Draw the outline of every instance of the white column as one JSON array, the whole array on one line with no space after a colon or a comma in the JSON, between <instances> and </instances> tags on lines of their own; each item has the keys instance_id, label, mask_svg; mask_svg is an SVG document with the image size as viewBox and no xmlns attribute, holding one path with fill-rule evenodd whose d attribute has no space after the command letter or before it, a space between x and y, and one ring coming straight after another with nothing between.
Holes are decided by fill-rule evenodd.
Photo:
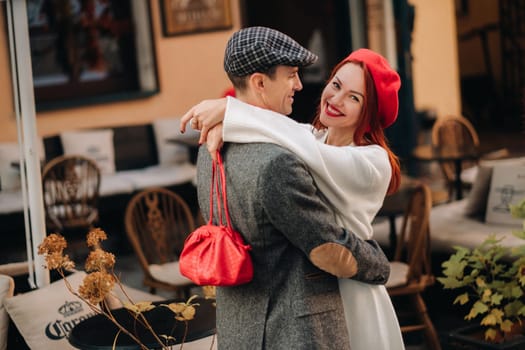
<instances>
[{"instance_id":1,"label":"white column","mask_svg":"<svg viewBox=\"0 0 525 350\"><path fill-rule=\"evenodd\" d=\"M132 1L132 17L134 22L135 32L135 38L137 61L139 80L141 91L151 91L157 89L157 85L155 71L155 65L152 46L152 40L151 25L149 17L149 1Z\"/></svg>"},{"instance_id":2,"label":"white column","mask_svg":"<svg viewBox=\"0 0 525 350\"><path fill-rule=\"evenodd\" d=\"M368 47L373 50L383 55L394 69L397 69L397 50L396 37L395 22L393 4L393 0L366 0L368 19Z\"/></svg>"},{"instance_id":3,"label":"white column","mask_svg":"<svg viewBox=\"0 0 525 350\"><path fill-rule=\"evenodd\" d=\"M26 0L7 0L7 13L12 75L14 102L21 155L20 164L22 188L24 199L24 216L25 220L27 249L30 277L29 275L29 284L33 287L42 287L50 283L49 272L43 267L45 262L43 257L37 254L38 246L43 240L46 234L45 219L42 190L40 163L38 151L38 144L33 83Z\"/></svg>"}]
</instances>

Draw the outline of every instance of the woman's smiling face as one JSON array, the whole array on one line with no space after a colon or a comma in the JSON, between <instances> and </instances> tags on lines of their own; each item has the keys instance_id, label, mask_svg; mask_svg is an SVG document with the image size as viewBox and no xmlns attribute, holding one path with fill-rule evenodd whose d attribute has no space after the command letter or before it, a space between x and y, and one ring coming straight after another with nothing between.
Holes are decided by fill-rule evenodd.
<instances>
[{"instance_id":1,"label":"woman's smiling face","mask_svg":"<svg viewBox=\"0 0 525 350\"><path fill-rule=\"evenodd\" d=\"M347 129L352 135L355 130L365 101L365 80L363 68L357 64L350 62L341 67L324 89L321 96L321 103L320 120L326 127L333 128L342 128Z\"/></svg>"}]
</instances>

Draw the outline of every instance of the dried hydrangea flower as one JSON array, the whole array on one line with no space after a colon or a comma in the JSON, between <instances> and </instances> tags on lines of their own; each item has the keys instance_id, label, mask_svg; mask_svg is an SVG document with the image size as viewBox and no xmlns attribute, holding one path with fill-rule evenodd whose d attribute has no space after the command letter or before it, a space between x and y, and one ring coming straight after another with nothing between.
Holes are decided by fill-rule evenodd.
<instances>
[{"instance_id":1,"label":"dried hydrangea flower","mask_svg":"<svg viewBox=\"0 0 525 350\"><path fill-rule=\"evenodd\" d=\"M108 273L100 271L89 273L84 279L83 282L79 287L78 291L80 296L86 299L91 303L96 305L103 301L106 295L113 289L115 282L114 276Z\"/></svg>"},{"instance_id":2,"label":"dried hydrangea flower","mask_svg":"<svg viewBox=\"0 0 525 350\"><path fill-rule=\"evenodd\" d=\"M110 270L114 268L115 262L115 255L98 248L89 253L85 263L85 268L87 272L96 271L101 271Z\"/></svg>"},{"instance_id":3,"label":"dried hydrangea flower","mask_svg":"<svg viewBox=\"0 0 525 350\"><path fill-rule=\"evenodd\" d=\"M73 261L70 260L69 256L63 254L64 249L67 247L67 243L64 237L58 234L51 234L44 238L43 242L39 245L38 250L38 254L45 256L46 266L49 270L61 269L68 270L73 270L75 266Z\"/></svg>"},{"instance_id":4,"label":"dried hydrangea flower","mask_svg":"<svg viewBox=\"0 0 525 350\"><path fill-rule=\"evenodd\" d=\"M67 243L64 237L60 234L52 233L44 238L43 242L38 246L38 254L42 255L43 254L62 253L67 246Z\"/></svg>"},{"instance_id":5,"label":"dried hydrangea flower","mask_svg":"<svg viewBox=\"0 0 525 350\"><path fill-rule=\"evenodd\" d=\"M70 260L69 256L67 255L62 255L62 253L56 252L54 253L45 255L46 266L49 270L62 269L69 271L73 270L75 266L74 262Z\"/></svg>"},{"instance_id":6,"label":"dried hydrangea flower","mask_svg":"<svg viewBox=\"0 0 525 350\"><path fill-rule=\"evenodd\" d=\"M87 245L90 247L98 247L100 244L100 242L107 239L107 235L106 234L102 229L98 228L93 228L87 235L86 242L87 240Z\"/></svg>"}]
</instances>

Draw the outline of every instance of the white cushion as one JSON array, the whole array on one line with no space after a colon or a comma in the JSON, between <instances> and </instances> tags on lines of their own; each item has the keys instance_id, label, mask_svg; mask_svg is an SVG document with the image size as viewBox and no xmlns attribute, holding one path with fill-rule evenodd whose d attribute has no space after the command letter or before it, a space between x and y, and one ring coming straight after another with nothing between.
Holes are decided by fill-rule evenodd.
<instances>
[{"instance_id":1,"label":"white cushion","mask_svg":"<svg viewBox=\"0 0 525 350\"><path fill-rule=\"evenodd\" d=\"M0 275L0 350L3 350L7 349L7 341L9 325L9 318L4 306L4 301L5 299L13 296L14 290L14 281L12 277L4 275Z\"/></svg>"},{"instance_id":2,"label":"white cushion","mask_svg":"<svg viewBox=\"0 0 525 350\"><path fill-rule=\"evenodd\" d=\"M494 233L499 237L504 237L502 245L508 247L515 247L523 245L523 241L512 234L516 227L506 225L488 224L481 220L469 217L464 214L468 199L465 198L461 200L435 206L431 209L430 222L431 250L440 252L451 253L454 251L452 247L457 245L473 249L478 246L487 238ZM389 246L389 224L388 220L374 222L373 227L374 233L372 238L378 241L382 245ZM399 233L402 221L402 217L397 217L396 222L397 232Z\"/></svg>"},{"instance_id":3,"label":"white cushion","mask_svg":"<svg viewBox=\"0 0 525 350\"><path fill-rule=\"evenodd\" d=\"M489 190L492 173L492 166L487 166L480 163L477 167L477 174L469 193L468 196L467 204L465 208L465 214L473 216L484 216Z\"/></svg>"},{"instance_id":4,"label":"white cushion","mask_svg":"<svg viewBox=\"0 0 525 350\"><path fill-rule=\"evenodd\" d=\"M189 155L188 144L198 144L199 133L190 128L183 134L180 133L180 118L164 118L162 119L157 119L152 122L158 153L159 165L172 165L189 161ZM169 140L181 140L180 144Z\"/></svg>"},{"instance_id":5,"label":"white cushion","mask_svg":"<svg viewBox=\"0 0 525 350\"><path fill-rule=\"evenodd\" d=\"M115 172L115 162L113 138L113 130L109 129L103 129L99 130L79 131L69 131L61 133L60 136L63 148L64 154L68 155L79 154L93 159L97 164L103 174L111 174Z\"/></svg>"},{"instance_id":6,"label":"white cushion","mask_svg":"<svg viewBox=\"0 0 525 350\"><path fill-rule=\"evenodd\" d=\"M63 280L59 280L45 287L9 298L5 300L6 310L30 348L46 350L63 349L74 349L69 343L66 336L76 323L94 314L92 310L82 301L71 293L64 284ZM134 302L145 301L161 301L162 297L123 285L125 292ZM66 278L76 291L87 273L81 271L77 271ZM118 300L127 301L124 292L116 285L112 291ZM67 309L67 313L62 309Z\"/></svg>"},{"instance_id":7,"label":"white cushion","mask_svg":"<svg viewBox=\"0 0 525 350\"><path fill-rule=\"evenodd\" d=\"M463 183L468 184L473 184L476 178L478 170L478 166L472 166L461 171L460 178Z\"/></svg>"},{"instance_id":8,"label":"white cushion","mask_svg":"<svg viewBox=\"0 0 525 350\"><path fill-rule=\"evenodd\" d=\"M464 215L464 209L467 203L465 199L437 206L432 209L430 220L430 226L432 241L432 247L441 251L452 251L452 246L459 245L464 247L473 248L479 246L489 235L494 234L505 237L501 244L504 246L518 246L523 244L523 240L516 237L511 233L517 228L506 225L500 225L488 224L483 221L471 218Z\"/></svg>"},{"instance_id":9,"label":"white cushion","mask_svg":"<svg viewBox=\"0 0 525 350\"><path fill-rule=\"evenodd\" d=\"M67 335L76 323L94 314L87 305L67 290L63 280L59 280L45 287L9 298L5 300L5 306L8 313L26 342L31 349L53 350L58 349L73 349L67 339ZM66 278L76 291L86 273L77 272Z\"/></svg>"},{"instance_id":10,"label":"white cushion","mask_svg":"<svg viewBox=\"0 0 525 350\"><path fill-rule=\"evenodd\" d=\"M494 166L492 174L490 189L487 201L487 206L485 219L485 223L508 225L522 226L524 221L523 218L517 218L511 215L510 205L517 205L521 200L525 198L525 164L517 165L500 165Z\"/></svg>"},{"instance_id":11,"label":"white cushion","mask_svg":"<svg viewBox=\"0 0 525 350\"><path fill-rule=\"evenodd\" d=\"M139 170L134 170L123 172L118 172L120 173L133 183L135 190L140 190L151 187L160 187L176 185L194 181L196 174L196 167L190 163L184 163L172 166L154 166Z\"/></svg>"},{"instance_id":12,"label":"white cushion","mask_svg":"<svg viewBox=\"0 0 525 350\"><path fill-rule=\"evenodd\" d=\"M386 288L391 288L406 285L408 281L407 276L409 267L406 263L395 261L390 262L390 274L386 284Z\"/></svg>"},{"instance_id":13,"label":"white cushion","mask_svg":"<svg viewBox=\"0 0 525 350\"><path fill-rule=\"evenodd\" d=\"M216 350L217 348L217 337L212 335L204 338L189 342L184 342L183 349L186 350ZM213 342L213 347L211 347L211 346Z\"/></svg>"},{"instance_id":14,"label":"white cushion","mask_svg":"<svg viewBox=\"0 0 525 350\"><path fill-rule=\"evenodd\" d=\"M28 261L20 261L16 262L12 262L0 265L0 275L17 276L23 275L28 273L29 269L29 265Z\"/></svg>"},{"instance_id":15,"label":"white cushion","mask_svg":"<svg viewBox=\"0 0 525 350\"><path fill-rule=\"evenodd\" d=\"M0 191L0 213L5 214L19 212L23 211L23 198L21 189L16 190L10 190Z\"/></svg>"},{"instance_id":16,"label":"white cushion","mask_svg":"<svg viewBox=\"0 0 525 350\"><path fill-rule=\"evenodd\" d=\"M104 174L101 176L101 180L99 192L100 196L107 196L119 194L128 194L134 192L134 186L131 180L125 176L125 172L117 172L113 174Z\"/></svg>"},{"instance_id":17,"label":"white cushion","mask_svg":"<svg viewBox=\"0 0 525 350\"><path fill-rule=\"evenodd\" d=\"M4 142L0 144L0 190L18 190L21 184L19 167L13 166L13 163L20 163L20 145L16 142ZM39 159L43 162L45 155L43 139L39 137L37 137L36 151Z\"/></svg>"},{"instance_id":18,"label":"white cushion","mask_svg":"<svg viewBox=\"0 0 525 350\"><path fill-rule=\"evenodd\" d=\"M21 187L20 170L13 166L12 163L15 162L20 163L20 153L19 144L12 142L14 143L0 143L0 188L2 191L9 190L16 190Z\"/></svg>"},{"instance_id":19,"label":"white cushion","mask_svg":"<svg viewBox=\"0 0 525 350\"><path fill-rule=\"evenodd\" d=\"M179 265L179 261L174 261L176 262L172 262L160 265L156 264L149 265L149 271L153 277L160 281L172 284L179 285L190 285L194 283L187 278L183 276L180 272Z\"/></svg>"},{"instance_id":20,"label":"white cushion","mask_svg":"<svg viewBox=\"0 0 525 350\"><path fill-rule=\"evenodd\" d=\"M486 209L492 175L493 167L499 165L511 165L515 164L519 165L521 164L525 165L525 157L518 158L513 158L493 160L482 160L477 167L476 176L468 196L468 202L465 208L465 214L468 215L480 217L484 217Z\"/></svg>"}]
</instances>

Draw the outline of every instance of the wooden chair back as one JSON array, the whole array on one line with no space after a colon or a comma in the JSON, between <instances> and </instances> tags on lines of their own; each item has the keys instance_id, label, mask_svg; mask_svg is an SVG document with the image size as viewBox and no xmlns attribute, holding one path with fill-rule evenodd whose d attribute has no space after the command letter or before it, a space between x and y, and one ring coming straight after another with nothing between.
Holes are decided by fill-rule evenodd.
<instances>
[{"instance_id":1,"label":"wooden chair back","mask_svg":"<svg viewBox=\"0 0 525 350\"><path fill-rule=\"evenodd\" d=\"M55 158L45 165L43 170L42 179L46 222L50 229L61 231L69 229L86 228L92 227L94 223L98 220L98 210L97 206L98 202L101 176L100 171L95 161L86 157L79 155L65 155Z\"/></svg>"},{"instance_id":2,"label":"wooden chair back","mask_svg":"<svg viewBox=\"0 0 525 350\"><path fill-rule=\"evenodd\" d=\"M399 239L393 261L405 262L408 266L408 273L407 277L408 281L418 281L423 275L431 276L430 227L430 214L432 206L432 193L429 187L423 183L419 183L413 190L409 202L405 211L401 229Z\"/></svg>"},{"instance_id":3,"label":"wooden chair back","mask_svg":"<svg viewBox=\"0 0 525 350\"><path fill-rule=\"evenodd\" d=\"M387 291L392 298L398 315L403 334L423 330L429 350L441 350L440 341L432 321L429 316L422 292L436 281L431 270L430 231L430 214L432 206L432 194L430 189L426 184L420 183L414 189L403 219L401 231L392 266L392 274L398 274L406 271L406 283L398 285L387 286ZM399 303L397 298L407 298L408 303Z\"/></svg>"},{"instance_id":4,"label":"wooden chair back","mask_svg":"<svg viewBox=\"0 0 525 350\"><path fill-rule=\"evenodd\" d=\"M165 188L151 188L138 193L130 201L126 209L125 218L125 226L128 237L145 275L145 283L153 289L157 287L165 288L163 284L155 280L150 271L150 265L155 264L161 265L178 260L186 238L195 229L194 218L185 200L177 194Z\"/></svg>"}]
</instances>

